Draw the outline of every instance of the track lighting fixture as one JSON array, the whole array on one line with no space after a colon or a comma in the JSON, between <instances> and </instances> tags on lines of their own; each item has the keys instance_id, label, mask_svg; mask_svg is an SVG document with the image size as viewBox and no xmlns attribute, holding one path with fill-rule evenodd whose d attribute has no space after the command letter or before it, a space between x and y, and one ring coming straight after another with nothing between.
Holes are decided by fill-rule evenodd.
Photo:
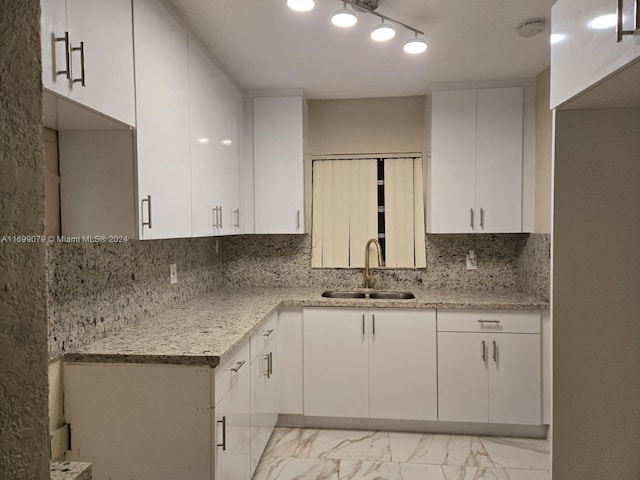
<instances>
[{"instance_id":1,"label":"track lighting fixture","mask_svg":"<svg viewBox=\"0 0 640 480\"><path fill-rule=\"evenodd\" d=\"M383 42L388 41L394 38L396 34L396 26L400 26L414 33L414 37L407 40L404 46L404 52L411 54L418 54L427 51L427 42L422 38L423 32L408 25L393 19L377 12L378 0L340 0L343 4L343 8L336 10L331 17L331 22L335 25L342 28L347 28L355 25L359 21L353 8L349 8L349 6L355 7L360 12L367 13L379 17L382 21L372 29L370 35L372 40L379 42ZM298 11L308 11L312 9L314 5L314 0L287 0L287 5L292 9Z\"/></svg>"}]
</instances>

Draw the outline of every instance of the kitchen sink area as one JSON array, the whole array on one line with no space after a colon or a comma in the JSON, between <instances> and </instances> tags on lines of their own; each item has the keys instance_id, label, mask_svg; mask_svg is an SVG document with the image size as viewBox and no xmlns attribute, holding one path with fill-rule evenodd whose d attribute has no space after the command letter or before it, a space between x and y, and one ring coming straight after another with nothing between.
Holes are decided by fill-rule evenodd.
<instances>
[{"instance_id":1,"label":"kitchen sink area","mask_svg":"<svg viewBox=\"0 0 640 480\"><path fill-rule=\"evenodd\" d=\"M409 291L383 290L374 290L364 289L362 290L326 290L322 292L321 296L326 298L341 299L378 299L401 300L416 299L415 294Z\"/></svg>"}]
</instances>

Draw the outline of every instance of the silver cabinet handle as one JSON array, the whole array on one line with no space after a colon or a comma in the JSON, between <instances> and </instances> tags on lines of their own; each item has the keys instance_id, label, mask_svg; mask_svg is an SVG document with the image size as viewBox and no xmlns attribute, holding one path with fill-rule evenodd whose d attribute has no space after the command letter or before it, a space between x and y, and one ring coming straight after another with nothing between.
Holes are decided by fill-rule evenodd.
<instances>
[{"instance_id":1,"label":"silver cabinet handle","mask_svg":"<svg viewBox=\"0 0 640 480\"><path fill-rule=\"evenodd\" d=\"M474 210L472 207L470 210L470 226L472 230L474 227Z\"/></svg>"},{"instance_id":2,"label":"silver cabinet handle","mask_svg":"<svg viewBox=\"0 0 640 480\"><path fill-rule=\"evenodd\" d=\"M222 228L223 226L223 211L222 206L219 206L219 216L220 214L219 221L219 227Z\"/></svg>"},{"instance_id":3,"label":"silver cabinet handle","mask_svg":"<svg viewBox=\"0 0 640 480\"><path fill-rule=\"evenodd\" d=\"M375 314L373 314L372 317L372 334L375 335Z\"/></svg>"},{"instance_id":4,"label":"silver cabinet handle","mask_svg":"<svg viewBox=\"0 0 640 480\"><path fill-rule=\"evenodd\" d=\"M267 354L262 357L263 361L266 361L266 368L264 371L263 376L270 378L270 372L269 359L269 355Z\"/></svg>"},{"instance_id":5,"label":"silver cabinet handle","mask_svg":"<svg viewBox=\"0 0 640 480\"><path fill-rule=\"evenodd\" d=\"M493 361L497 363L497 345L496 341L493 341Z\"/></svg>"},{"instance_id":6,"label":"silver cabinet handle","mask_svg":"<svg viewBox=\"0 0 640 480\"><path fill-rule=\"evenodd\" d=\"M81 74L80 78L76 78L72 79L72 83L81 83L81 86L85 87L85 54L84 43L82 40L79 47L72 47L70 52L78 51L80 52L81 62Z\"/></svg>"},{"instance_id":7,"label":"silver cabinet handle","mask_svg":"<svg viewBox=\"0 0 640 480\"><path fill-rule=\"evenodd\" d=\"M623 6L624 0L617 0L617 9L616 13L617 17L616 26L616 42L620 43L625 35L632 35L638 30L640 21L639 0L635 0L634 29L630 30L624 30L623 25Z\"/></svg>"},{"instance_id":8,"label":"silver cabinet handle","mask_svg":"<svg viewBox=\"0 0 640 480\"><path fill-rule=\"evenodd\" d=\"M300 230L300 210L297 210L297 230Z\"/></svg>"},{"instance_id":9,"label":"silver cabinet handle","mask_svg":"<svg viewBox=\"0 0 640 480\"><path fill-rule=\"evenodd\" d=\"M71 79L70 58L70 50L69 33L66 31L63 37L54 37L55 42L64 42L65 46L65 54L66 70L60 70L56 71L56 75L60 75L64 74L67 79Z\"/></svg>"},{"instance_id":10,"label":"silver cabinet handle","mask_svg":"<svg viewBox=\"0 0 640 480\"><path fill-rule=\"evenodd\" d=\"M237 209L233 211L236 219L234 226L235 228L239 228L239 209Z\"/></svg>"},{"instance_id":11,"label":"silver cabinet handle","mask_svg":"<svg viewBox=\"0 0 640 480\"><path fill-rule=\"evenodd\" d=\"M223 416L222 419L217 421L218 424L222 424L222 443L218 443L216 447L222 447L222 451L226 451L226 416Z\"/></svg>"},{"instance_id":12,"label":"silver cabinet handle","mask_svg":"<svg viewBox=\"0 0 640 480\"><path fill-rule=\"evenodd\" d=\"M269 379L273 372L273 354L271 351L268 356L269 358L268 366L269 370Z\"/></svg>"},{"instance_id":13,"label":"silver cabinet handle","mask_svg":"<svg viewBox=\"0 0 640 480\"><path fill-rule=\"evenodd\" d=\"M265 330L263 334L262 334L264 337L268 337L273 333L274 329L268 329L270 330Z\"/></svg>"},{"instance_id":14,"label":"silver cabinet handle","mask_svg":"<svg viewBox=\"0 0 640 480\"><path fill-rule=\"evenodd\" d=\"M480 210L480 226L483 230L484 228L484 210L482 207Z\"/></svg>"},{"instance_id":15,"label":"silver cabinet handle","mask_svg":"<svg viewBox=\"0 0 640 480\"><path fill-rule=\"evenodd\" d=\"M236 367L230 368L230 371L235 372L237 373L247 361L243 361L245 360L236 362Z\"/></svg>"},{"instance_id":16,"label":"silver cabinet handle","mask_svg":"<svg viewBox=\"0 0 640 480\"><path fill-rule=\"evenodd\" d=\"M483 362L486 362L486 341L483 340L482 343L482 355L481 357Z\"/></svg>"},{"instance_id":17,"label":"silver cabinet handle","mask_svg":"<svg viewBox=\"0 0 640 480\"><path fill-rule=\"evenodd\" d=\"M362 314L362 335L365 335L365 314Z\"/></svg>"},{"instance_id":18,"label":"silver cabinet handle","mask_svg":"<svg viewBox=\"0 0 640 480\"><path fill-rule=\"evenodd\" d=\"M484 320L480 319L476 321L482 325L480 326L486 326L483 324L491 323L495 324L496 328L497 327L499 326L501 322L498 320Z\"/></svg>"},{"instance_id":19,"label":"silver cabinet handle","mask_svg":"<svg viewBox=\"0 0 640 480\"><path fill-rule=\"evenodd\" d=\"M212 226L213 228L217 228L218 224L218 213L217 207L213 207L215 208L212 208L213 219Z\"/></svg>"},{"instance_id":20,"label":"silver cabinet handle","mask_svg":"<svg viewBox=\"0 0 640 480\"><path fill-rule=\"evenodd\" d=\"M146 226L150 229L152 229L152 214L151 199L151 195L148 195L147 198L143 198L141 202L142 209L144 207L144 203L147 202L147 207L148 219L147 223L146 221L145 223L143 218L142 227Z\"/></svg>"}]
</instances>

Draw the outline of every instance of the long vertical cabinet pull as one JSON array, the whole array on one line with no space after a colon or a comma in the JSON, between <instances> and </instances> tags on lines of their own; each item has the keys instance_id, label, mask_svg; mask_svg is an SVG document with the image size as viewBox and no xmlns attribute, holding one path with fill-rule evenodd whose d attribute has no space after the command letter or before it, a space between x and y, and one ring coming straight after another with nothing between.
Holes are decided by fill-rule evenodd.
<instances>
[{"instance_id":1,"label":"long vertical cabinet pull","mask_svg":"<svg viewBox=\"0 0 640 480\"><path fill-rule=\"evenodd\" d=\"M147 214L148 221L146 222L145 223L143 219L142 226L146 226L150 229L152 229L152 214L151 199L151 195L148 195L147 198L143 198L141 202L142 203L142 207L144 207L144 203L147 202L147 210L148 216Z\"/></svg>"},{"instance_id":2,"label":"long vertical cabinet pull","mask_svg":"<svg viewBox=\"0 0 640 480\"><path fill-rule=\"evenodd\" d=\"M262 375L268 378L270 378L271 374L270 361L270 355L272 354L268 354L263 356L263 361L266 361L266 366L265 373Z\"/></svg>"},{"instance_id":3,"label":"long vertical cabinet pull","mask_svg":"<svg viewBox=\"0 0 640 480\"><path fill-rule=\"evenodd\" d=\"M82 40L79 47L72 47L70 52L78 51L80 52L81 70L81 74L80 78L73 78L71 83L81 83L82 86L85 87L85 54L84 43Z\"/></svg>"},{"instance_id":4,"label":"long vertical cabinet pull","mask_svg":"<svg viewBox=\"0 0 640 480\"><path fill-rule=\"evenodd\" d=\"M273 376L273 352L270 352L268 356L269 358L268 366L269 370L269 378L272 374Z\"/></svg>"},{"instance_id":5,"label":"long vertical cabinet pull","mask_svg":"<svg viewBox=\"0 0 640 480\"><path fill-rule=\"evenodd\" d=\"M492 342L493 346L493 361L497 363L497 343L495 340Z\"/></svg>"},{"instance_id":6,"label":"long vertical cabinet pull","mask_svg":"<svg viewBox=\"0 0 640 480\"><path fill-rule=\"evenodd\" d=\"M218 424L222 424L222 443L218 443L216 447L222 447L222 451L226 451L226 416L223 416L222 419L217 421Z\"/></svg>"},{"instance_id":7,"label":"long vertical cabinet pull","mask_svg":"<svg viewBox=\"0 0 640 480\"><path fill-rule=\"evenodd\" d=\"M239 228L240 227L239 223L239 209L235 209L233 212L235 216L236 222L235 220L234 226L235 228Z\"/></svg>"},{"instance_id":8,"label":"long vertical cabinet pull","mask_svg":"<svg viewBox=\"0 0 640 480\"><path fill-rule=\"evenodd\" d=\"M480 226L484 231L484 210L482 207L480 210Z\"/></svg>"},{"instance_id":9,"label":"long vertical cabinet pull","mask_svg":"<svg viewBox=\"0 0 640 480\"><path fill-rule=\"evenodd\" d=\"M372 334L375 335L375 314L373 314L372 317Z\"/></svg>"},{"instance_id":10,"label":"long vertical cabinet pull","mask_svg":"<svg viewBox=\"0 0 640 480\"><path fill-rule=\"evenodd\" d=\"M482 353L481 357L483 362L486 362L486 341L483 340L482 343Z\"/></svg>"},{"instance_id":11,"label":"long vertical cabinet pull","mask_svg":"<svg viewBox=\"0 0 640 480\"><path fill-rule=\"evenodd\" d=\"M472 207L470 210L470 226L473 231L474 228L474 210Z\"/></svg>"},{"instance_id":12,"label":"long vertical cabinet pull","mask_svg":"<svg viewBox=\"0 0 640 480\"><path fill-rule=\"evenodd\" d=\"M60 70L56 71L56 75L65 75L67 79L71 80L70 57L70 50L69 33L65 31L64 37L55 37L55 42L64 42L65 46L65 62L66 70Z\"/></svg>"},{"instance_id":13,"label":"long vertical cabinet pull","mask_svg":"<svg viewBox=\"0 0 640 480\"><path fill-rule=\"evenodd\" d=\"M624 0L617 0L617 9L616 13L617 17L616 26L616 43L622 42L623 36L628 35L633 35L640 27L640 0L635 0L634 29L630 30L624 30L623 25L623 12Z\"/></svg>"},{"instance_id":14,"label":"long vertical cabinet pull","mask_svg":"<svg viewBox=\"0 0 640 480\"><path fill-rule=\"evenodd\" d=\"M300 230L301 225L300 220L300 210L297 210L297 230Z\"/></svg>"},{"instance_id":15,"label":"long vertical cabinet pull","mask_svg":"<svg viewBox=\"0 0 640 480\"><path fill-rule=\"evenodd\" d=\"M365 314L362 314L362 335L365 335Z\"/></svg>"}]
</instances>

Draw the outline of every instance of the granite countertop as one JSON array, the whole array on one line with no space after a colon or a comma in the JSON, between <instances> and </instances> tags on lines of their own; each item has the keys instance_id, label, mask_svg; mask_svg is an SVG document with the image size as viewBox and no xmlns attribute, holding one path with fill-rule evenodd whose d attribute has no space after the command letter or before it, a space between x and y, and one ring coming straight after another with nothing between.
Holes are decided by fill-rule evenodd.
<instances>
[{"instance_id":1,"label":"granite countertop","mask_svg":"<svg viewBox=\"0 0 640 480\"><path fill-rule=\"evenodd\" d=\"M216 290L125 329L114 335L95 342L65 355L65 360L72 362L98 362L206 365L214 367L221 363L239 347L243 340L259 329L263 321L281 306L322 307L438 308L515 310L520 309L549 309L549 304L541 299L513 291L482 291L415 289L416 298L409 300L335 299L321 297L322 288L281 288L261 289L251 288L241 289L233 288Z\"/></svg>"},{"instance_id":2,"label":"granite countertop","mask_svg":"<svg viewBox=\"0 0 640 480\"><path fill-rule=\"evenodd\" d=\"M50 465L50 480L92 480L92 467L91 463L79 462L52 462Z\"/></svg>"}]
</instances>

